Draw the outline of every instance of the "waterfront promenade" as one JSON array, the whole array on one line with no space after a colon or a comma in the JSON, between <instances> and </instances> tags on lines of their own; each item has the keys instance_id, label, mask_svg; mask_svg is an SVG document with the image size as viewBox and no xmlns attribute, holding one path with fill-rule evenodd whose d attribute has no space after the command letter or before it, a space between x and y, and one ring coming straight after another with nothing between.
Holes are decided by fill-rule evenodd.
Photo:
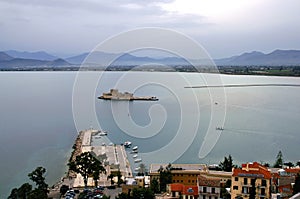
<instances>
[{"instance_id":1,"label":"waterfront promenade","mask_svg":"<svg viewBox=\"0 0 300 199\"><path fill-rule=\"evenodd\" d=\"M98 185L105 186L110 186L111 182L108 176L113 173L120 171L124 180L125 177L132 177L132 171L127 156L124 146L114 144L109 142L106 136L100 136L97 130L90 129L81 132L82 142L81 148L81 152L93 152L99 160L103 163L106 170L106 174L103 173L99 175ZM76 174L76 176L71 187L74 188L79 188L84 187L84 183L83 178L80 174ZM92 178L88 178L88 186L94 186L94 182Z\"/></svg>"}]
</instances>

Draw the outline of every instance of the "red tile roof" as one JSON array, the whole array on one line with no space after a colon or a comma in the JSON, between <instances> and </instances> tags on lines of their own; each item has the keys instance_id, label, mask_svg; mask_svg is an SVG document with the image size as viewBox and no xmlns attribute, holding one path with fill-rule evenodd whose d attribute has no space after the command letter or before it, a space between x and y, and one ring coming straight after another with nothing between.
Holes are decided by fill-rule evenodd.
<instances>
[{"instance_id":1,"label":"red tile roof","mask_svg":"<svg viewBox=\"0 0 300 199\"><path fill-rule=\"evenodd\" d=\"M271 179L271 173L267 168L256 162L252 163L242 164L242 169L238 168L233 170L233 176L247 177L254 178L258 178Z\"/></svg>"},{"instance_id":2,"label":"red tile roof","mask_svg":"<svg viewBox=\"0 0 300 199\"><path fill-rule=\"evenodd\" d=\"M295 174L300 173L300 168L287 168L284 170L288 173Z\"/></svg>"},{"instance_id":3,"label":"red tile roof","mask_svg":"<svg viewBox=\"0 0 300 199\"><path fill-rule=\"evenodd\" d=\"M173 183L169 185L170 187L170 191L173 192L180 192L184 195L191 195L198 196L198 186L193 186L185 185L177 183Z\"/></svg>"}]
</instances>

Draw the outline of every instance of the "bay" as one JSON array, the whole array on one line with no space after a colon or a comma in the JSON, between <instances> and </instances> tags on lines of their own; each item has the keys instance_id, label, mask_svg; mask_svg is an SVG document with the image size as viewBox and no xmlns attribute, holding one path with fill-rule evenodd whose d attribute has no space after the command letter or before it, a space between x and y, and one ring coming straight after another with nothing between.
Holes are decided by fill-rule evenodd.
<instances>
[{"instance_id":1,"label":"bay","mask_svg":"<svg viewBox=\"0 0 300 199\"><path fill-rule=\"evenodd\" d=\"M76 72L0 72L0 156L1 160L0 169L0 198L6 197L12 188L17 187L29 180L27 174L39 166L44 166L47 170L46 181L51 185L60 179L66 170L66 163L78 131L92 127L96 128L100 127L108 132L108 138L113 142L118 144L128 140L139 146L139 151L145 164L164 162L168 161L182 163L218 163L225 156L232 154L236 164L249 161L259 161L273 163L279 150L283 152L285 161L299 161L300 139L299 132L300 105L299 107L300 96L299 87L260 87L209 89L188 89L183 87L192 85L239 84L300 84L300 79L292 77L236 76L192 73L158 72L83 72L89 80L97 77L95 83L95 90L89 93L81 92L82 96L74 95L74 91L79 82L83 89L87 85L86 81L80 82ZM121 92L126 91L133 92L137 96L157 96L160 100L155 102L147 101L100 101L96 97L112 88L118 88ZM215 132L213 146L204 157L199 158L199 151L204 142L205 137ZM86 107L76 100L87 95L94 100L88 106L96 112L91 119L82 108ZM216 127L223 127L223 131L217 132ZM77 122L73 117L78 117L82 122ZM81 111L74 113L74 107ZM174 153L165 153L173 150Z\"/></svg>"}]
</instances>

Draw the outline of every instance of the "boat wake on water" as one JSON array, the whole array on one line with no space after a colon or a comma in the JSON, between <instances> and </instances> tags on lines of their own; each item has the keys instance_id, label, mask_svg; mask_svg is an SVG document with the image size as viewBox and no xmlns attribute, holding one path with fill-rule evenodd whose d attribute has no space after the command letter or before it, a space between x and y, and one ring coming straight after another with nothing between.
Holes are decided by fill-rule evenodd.
<instances>
[{"instance_id":1,"label":"boat wake on water","mask_svg":"<svg viewBox=\"0 0 300 199\"><path fill-rule=\"evenodd\" d=\"M300 87L300 84L230 84L228 85L214 85L208 86L210 85L194 86L186 86L183 88L221 88L225 87L223 88L230 87L228 88L234 87L232 88L237 87Z\"/></svg>"},{"instance_id":2,"label":"boat wake on water","mask_svg":"<svg viewBox=\"0 0 300 199\"><path fill-rule=\"evenodd\" d=\"M295 137L290 135L285 134L281 134L272 132L256 131L252 130L238 129L231 129L225 128L227 129L223 129L223 132L232 133L243 135L254 135L252 134L256 135L269 136L274 136L287 138L291 138L291 139Z\"/></svg>"}]
</instances>

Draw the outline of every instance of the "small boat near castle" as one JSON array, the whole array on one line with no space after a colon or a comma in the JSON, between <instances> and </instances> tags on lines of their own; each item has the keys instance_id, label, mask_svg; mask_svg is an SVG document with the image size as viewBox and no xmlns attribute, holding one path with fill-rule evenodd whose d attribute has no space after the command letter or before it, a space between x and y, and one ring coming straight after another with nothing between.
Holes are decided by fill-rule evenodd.
<instances>
[{"instance_id":1,"label":"small boat near castle","mask_svg":"<svg viewBox=\"0 0 300 199\"><path fill-rule=\"evenodd\" d=\"M118 91L118 89L110 89L110 92L108 93L103 93L103 95L98 97L98 99L109 100L121 100L130 101L137 100L152 101L156 101L159 99L154 96L134 97L133 93L125 92L123 93Z\"/></svg>"}]
</instances>

